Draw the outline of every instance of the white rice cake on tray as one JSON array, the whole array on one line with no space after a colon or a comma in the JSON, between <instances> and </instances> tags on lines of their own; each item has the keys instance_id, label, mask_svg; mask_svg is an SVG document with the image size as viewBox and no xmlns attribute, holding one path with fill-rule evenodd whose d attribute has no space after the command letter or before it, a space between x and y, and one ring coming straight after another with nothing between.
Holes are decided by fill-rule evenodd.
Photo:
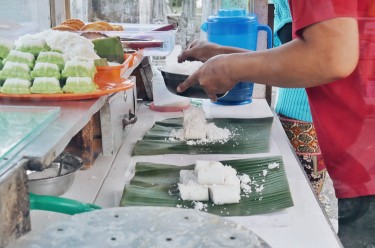
<instances>
[{"instance_id":1,"label":"white rice cake on tray","mask_svg":"<svg viewBox=\"0 0 375 248\"><path fill-rule=\"evenodd\" d=\"M37 77L54 77L58 79L60 78L60 73L58 65L50 63L44 62L37 62L34 67L33 71L31 72L31 76L33 79Z\"/></svg>"},{"instance_id":2,"label":"white rice cake on tray","mask_svg":"<svg viewBox=\"0 0 375 248\"><path fill-rule=\"evenodd\" d=\"M209 196L211 201L215 204L219 205L226 204L239 203L240 199L241 199L240 192L240 188L235 185L212 185L210 186L209 187Z\"/></svg>"},{"instance_id":3,"label":"white rice cake on tray","mask_svg":"<svg viewBox=\"0 0 375 248\"><path fill-rule=\"evenodd\" d=\"M31 84L30 80L15 78L8 78L10 79L6 79L1 89L1 93L8 94L29 94L31 93L30 88Z\"/></svg>"},{"instance_id":4,"label":"white rice cake on tray","mask_svg":"<svg viewBox=\"0 0 375 248\"><path fill-rule=\"evenodd\" d=\"M8 57L4 58L3 63L4 64L8 62L16 62L20 63L27 64L30 69L32 69L34 65L35 56L31 53L14 50L11 50L7 56Z\"/></svg>"},{"instance_id":5,"label":"white rice cake on tray","mask_svg":"<svg viewBox=\"0 0 375 248\"><path fill-rule=\"evenodd\" d=\"M46 42L43 38L38 38L34 36L30 35L24 35L17 39L15 43L16 49L20 51L31 53L36 56L42 51L46 51L50 50Z\"/></svg>"},{"instance_id":6,"label":"white rice cake on tray","mask_svg":"<svg viewBox=\"0 0 375 248\"><path fill-rule=\"evenodd\" d=\"M33 82L33 84L31 88L30 89L31 93L46 94L50 94L63 93L62 89L61 89L59 80L57 78L53 77L36 77Z\"/></svg>"},{"instance_id":7,"label":"white rice cake on tray","mask_svg":"<svg viewBox=\"0 0 375 248\"><path fill-rule=\"evenodd\" d=\"M194 169L197 175L199 185L200 184L224 184L225 174L226 170L223 165L223 164L217 161L213 161L197 160L195 165L195 169Z\"/></svg>"},{"instance_id":8,"label":"white rice cake on tray","mask_svg":"<svg viewBox=\"0 0 375 248\"><path fill-rule=\"evenodd\" d=\"M197 182L189 181L188 183L184 184L178 183L178 187L180 192L180 195L183 200L200 201L208 201L209 199L208 186L198 184Z\"/></svg>"},{"instance_id":9,"label":"white rice cake on tray","mask_svg":"<svg viewBox=\"0 0 375 248\"><path fill-rule=\"evenodd\" d=\"M6 62L3 68L1 72L0 70L0 79L3 80L11 78L17 78L22 79L31 80L30 72L30 68L25 64L24 63L12 62Z\"/></svg>"}]
</instances>

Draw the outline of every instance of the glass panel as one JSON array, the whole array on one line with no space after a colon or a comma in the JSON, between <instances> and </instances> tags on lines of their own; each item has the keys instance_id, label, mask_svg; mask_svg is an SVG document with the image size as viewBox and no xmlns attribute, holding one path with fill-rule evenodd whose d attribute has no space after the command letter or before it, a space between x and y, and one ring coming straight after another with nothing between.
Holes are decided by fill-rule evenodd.
<instances>
[{"instance_id":1,"label":"glass panel","mask_svg":"<svg viewBox=\"0 0 375 248\"><path fill-rule=\"evenodd\" d=\"M50 7L49 0L1 0L0 2L1 6L0 11L0 37L7 38L15 41L18 37L28 33L33 33L44 30L50 28L51 23L50 18Z\"/></svg>"},{"instance_id":2,"label":"glass panel","mask_svg":"<svg viewBox=\"0 0 375 248\"><path fill-rule=\"evenodd\" d=\"M33 107L11 106L0 106L0 176L7 168L8 161L23 148L55 119L59 114L61 108L55 107Z\"/></svg>"}]
</instances>

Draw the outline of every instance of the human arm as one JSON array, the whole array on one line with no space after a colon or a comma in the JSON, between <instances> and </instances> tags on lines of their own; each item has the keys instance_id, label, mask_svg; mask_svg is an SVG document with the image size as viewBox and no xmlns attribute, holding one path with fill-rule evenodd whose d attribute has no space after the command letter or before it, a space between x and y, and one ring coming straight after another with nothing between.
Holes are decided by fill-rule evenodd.
<instances>
[{"instance_id":1,"label":"human arm","mask_svg":"<svg viewBox=\"0 0 375 248\"><path fill-rule=\"evenodd\" d=\"M217 55L223 54L240 53L248 52L248 50L243 49L234 47L226 46L222 46L215 43L208 42L203 40L195 40L186 47L181 53L178 57L178 62L180 63L187 60L188 61L198 61L205 62L209 59Z\"/></svg>"},{"instance_id":2,"label":"human arm","mask_svg":"<svg viewBox=\"0 0 375 248\"><path fill-rule=\"evenodd\" d=\"M224 93L229 90L238 82L253 82L280 87L305 88L311 87L327 83L344 78L351 74L358 62L359 54L359 42L357 21L353 18L335 18L310 25L302 30L302 36L280 47L262 51L232 54L218 55L210 59L184 82L178 87L178 91L183 91L190 86L199 82L211 100L216 101L216 94L220 93Z\"/></svg>"}]
</instances>

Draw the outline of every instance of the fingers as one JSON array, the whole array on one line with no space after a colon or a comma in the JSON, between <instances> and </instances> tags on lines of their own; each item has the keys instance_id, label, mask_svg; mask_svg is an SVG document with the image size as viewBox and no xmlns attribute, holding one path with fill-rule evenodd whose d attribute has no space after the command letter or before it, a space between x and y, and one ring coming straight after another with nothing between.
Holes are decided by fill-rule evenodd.
<instances>
[{"instance_id":1,"label":"fingers","mask_svg":"<svg viewBox=\"0 0 375 248\"><path fill-rule=\"evenodd\" d=\"M206 90L206 93L209 98L212 102L216 102L217 100L217 95L213 93L208 93Z\"/></svg>"},{"instance_id":2,"label":"fingers","mask_svg":"<svg viewBox=\"0 0 375 248\"><path fill-rule=\"evenodd\" d=\"M191 57L191 52L192 54L191 47L192 49L195 45L196 41L194 41L192 42L186 46L186 47L177 58L178 59L178 63L181 63L187 60L190 61L192 61L197 60L193 57Z\"/></svg>"},{"instance_id":3,"label":"fingers","mask_svg":"<svg viewBox=\"0 0 375 248\"><path fill-rule=\"evenodd\" d=\"M193 73L192 75L188 77L185 81L178 85L177 90L177 92L181 93L182 92L183 92L190 87L195 84L198 83L198 78L196 73Z\"/></svg>"}]
</instances>

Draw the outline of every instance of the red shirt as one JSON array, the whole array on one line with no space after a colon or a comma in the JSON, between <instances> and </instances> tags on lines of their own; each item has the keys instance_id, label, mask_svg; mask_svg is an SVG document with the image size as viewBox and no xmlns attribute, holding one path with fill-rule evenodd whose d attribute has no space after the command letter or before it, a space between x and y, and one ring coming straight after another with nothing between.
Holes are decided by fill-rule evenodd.
<instances>
[{"instance_id":1,"label":"red shirt","mask_svg":"<svg viewBox=\"0 0 375 248\"><path fill-rule=\"evenodd\" d=\"M360 59L356 69L350 76L344 79L319 86L306 89L308 96L313 119L322 153L329 174L333 181L337 198L348 198L369 195L375 195L375 0L352 0L348 1L336 0L290 0L291 10L293 18L293 32L295 37L303 36L303 29L312 24L338 17L357 17L360 35Z\"/></svg>"}]
</instances>

